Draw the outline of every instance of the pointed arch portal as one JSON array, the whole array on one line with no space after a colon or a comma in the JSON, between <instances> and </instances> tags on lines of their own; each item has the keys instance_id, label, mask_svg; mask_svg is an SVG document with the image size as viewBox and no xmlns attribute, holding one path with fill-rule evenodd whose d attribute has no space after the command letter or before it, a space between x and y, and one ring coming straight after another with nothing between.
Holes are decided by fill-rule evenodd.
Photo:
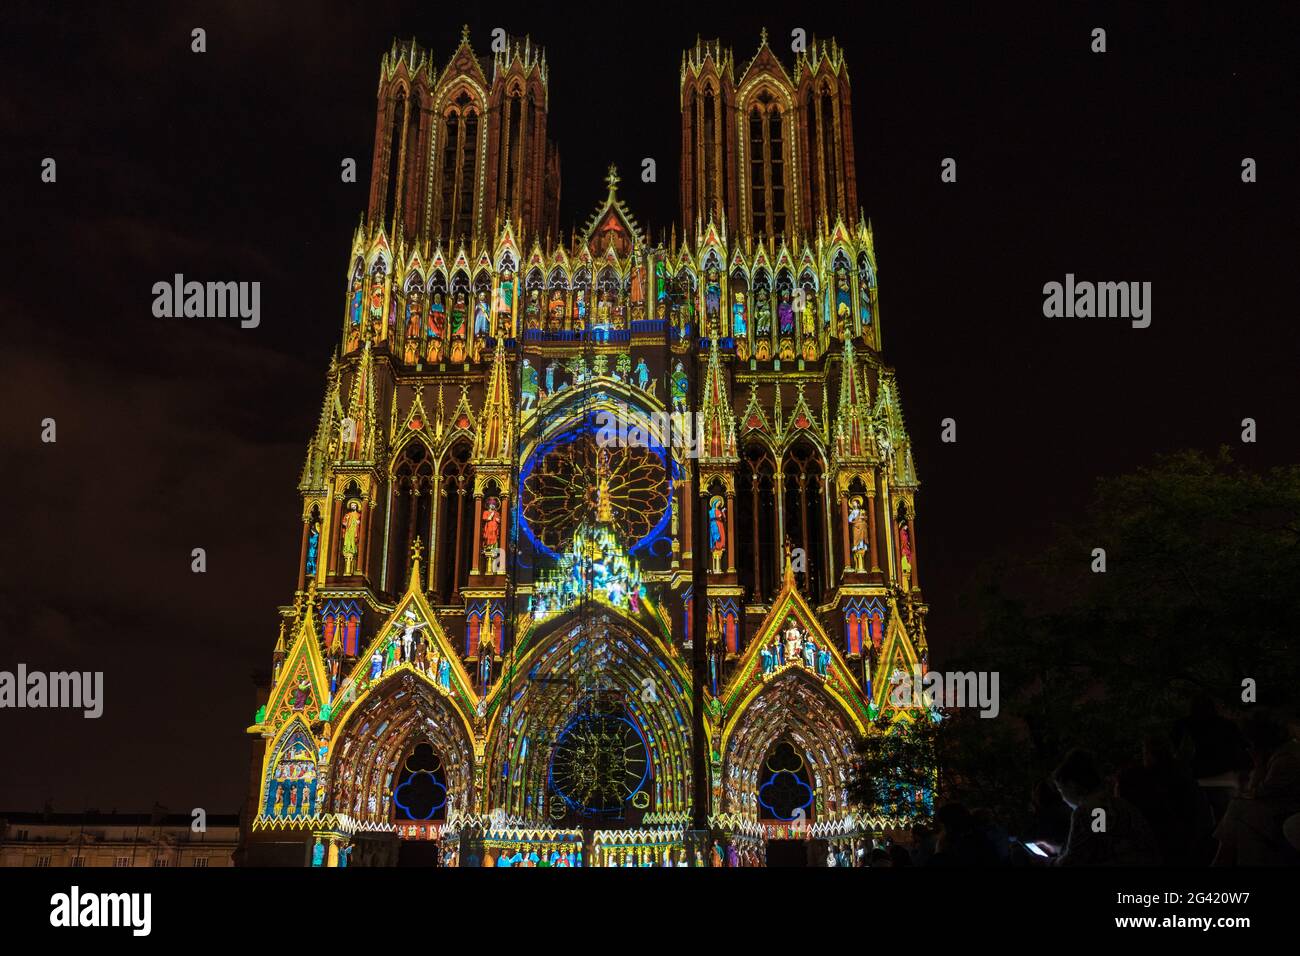
<instances>
[{"instance_id":1,"label":"pointed arch portal","mask_svg":"<svg viewBox=\"0 0 1300 956\"><path fill-rule=\"evenodd\" d=\"M408 669L394 672L368 691L338 729L329 753L329 809L348 816L362 824L380 827L394 822L394 791L405 783L403 770L423 744L429 748L430 765L416 769L432 770L432 762L438 765L438 781L446 789L445 800L447 810L468 810L474 807L474 744L471 729L451 702L423 677ZM412 804L399 795L398 803Z\"/></svg>"},{"instance_id":2,"label":"pointed arch portal","mask_svg":"<svg viewBox=\"0 0 1300 956\"><path fill-rule=\"evenodd\" d=\"M845 812L849 804L849 788L857 755L857 738L852 724L839 705L824 691L817 677L795 667L775 676L743 709L726 731L723 758L723 801L725 810L755 820L793 820L792 805L804 809L804 819L810 823L823 816ZM772 794L789 789L792 779L800 780L811 789L806 803L789 804L790 795L783 791L779 799ZM784 747L798 760L794 763L780 759Z\"/></svg>"},{"instance_id":3,"label":"pointed arch portal","mask_svg":"<svg viewBox=\"0 0 1300 956\"><path fill-rule=\"evenodd\" d=\"M526 820L563 825L588 825L612 821L639 821L649 812L672 813L688 809L692 776L688 748L691 710L687 680L680 663L662 643L604 606L562 616L531 637L533 651L524 654L513 675L507 674L497 694L485 761L491 778L485 781L487 806Z\"/></svg>"}]
</instances>

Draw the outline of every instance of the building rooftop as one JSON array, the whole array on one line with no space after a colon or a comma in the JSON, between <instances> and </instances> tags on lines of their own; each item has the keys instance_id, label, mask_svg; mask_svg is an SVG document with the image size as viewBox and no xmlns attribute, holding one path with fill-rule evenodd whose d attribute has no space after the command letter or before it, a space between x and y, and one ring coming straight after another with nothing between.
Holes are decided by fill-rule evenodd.
<instances>
[{"instance_id":1,"label":"building rooftop","mask_svg":"<svg viewBox=\"0 0 1300 956\"><path fill-rule=\"evenodd\" d=\"M189 827L193 821L191 813L171 813L164 811L156 811L152 813L122 813L115 811L103 812L95 809L85 811L57 812L52 810L36 811L0 811L0 826L45 825L78 827L101 826L146 826ZM239 827L239 818L237 814L208 814L206 821L208 829L216 827Z\"/></svg>"}]
</instances>

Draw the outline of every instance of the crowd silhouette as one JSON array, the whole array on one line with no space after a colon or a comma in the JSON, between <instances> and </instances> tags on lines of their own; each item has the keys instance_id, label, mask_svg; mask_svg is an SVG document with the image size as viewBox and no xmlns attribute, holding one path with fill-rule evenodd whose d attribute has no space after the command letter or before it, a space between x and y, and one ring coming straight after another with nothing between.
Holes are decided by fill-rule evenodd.
<instances>
[{"instance_id":1,"label":"crowd silhouette","mask_svg":"<svg viewBox=\"0 0 1300 956\"><path fill-rule=\"evenodd\" d=\"M1028 796L1026 811L1013 832L990 811L954 801L938 806L931 825L917 824L908 840L877 845L863 862L870 866L946 866L969 867L1026 866L1286 866L1300 864L1300 721L1293 715L1259 712L1237 723L1221 715L1207 696L1191 699L1186 716L1174 722L1165 733L1148 735L1141 743L1140 756L1107 773L1099 756L1079 748L1066 753L1049 779L1041 780Z\"/></svg>"}]
</instances>

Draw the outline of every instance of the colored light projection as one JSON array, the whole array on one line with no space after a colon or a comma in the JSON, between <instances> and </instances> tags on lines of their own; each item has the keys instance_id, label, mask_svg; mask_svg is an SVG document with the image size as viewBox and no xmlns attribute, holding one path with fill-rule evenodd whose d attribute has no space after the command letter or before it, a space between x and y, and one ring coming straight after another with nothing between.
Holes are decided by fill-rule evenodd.
<instances>
[{"instance_id":1,"label":"colored light projection","mask_svg":"<svg viewBox=\"0 0 1300 956\"><path fill-rule=\"evenodd\" d=\"M274 817L285 818L315 815L317 799L317 771L314 748L310 736L300 728L288 736L281 747L268 781L265 805Z\"/></svg>"},{"instance_id":2,"label":"colored light projection","mask_svg":"<svg viewBox=\"0 0 1300 956\"><path fill-rule=\"evenodd\" d=\"M523 819L544 817L553 824L593 815L637 820L640 812L679 813L689 806L690 769L685 736L689 730L689 698L682 674L666 662L662 648L640 634L621 616L603 608L536 647L484 759L500 769L488 783L490 804Z\"/></svg>"},{"instance_id":3,"label":"colored light projection","mask_svg":"<svg viewBox=\"0 0 1300 956\"><path fill-rule=\"evenodd\" d=\"M582 524L574 533L571 551L561 556L555 569L541 571L534 588L532 614L534 620L540 620L565 611L584 600L594 600L635 615L641 612L647 597L638 563L625 554L614 531L607 524Z\"/></svg>"},{"instance_id":4,"label":"colored light projection","mask_svg":"<svg viewBox=\"0 0 1300 956\"><path fill-rule=\"evenodd\" d=\"M555 559L567 551L580 524L604 514L604 521L615 525L630 555L649 550L662 538L670 518L669 503L672 487L667 455L662 446L648 442L646 447L599 447L596 437L597 412L590 412L580 424L545 440L529 457L522 470L524 532L539 551Z\"/></svg>"},{"instance_id":5,"label":"colored light projection","mask_svg":"<svg viewBox=\"0 0 1300 956\"><path fill-rule=\"evenodd\" d=\"M622 814L624 803L640 791L649 776L650 764L645 742L635 724L620 714L589 714L576 717L561 734L551 762L550 775L551 787L570 808L585 815Z\"/></svg>"},{"instance_id":6,"label":"colored light projection","mask_svg":"<svg viewBox=\"0 0 1300 956\"><path fill-rule=\"evenodd\" d=\"M441 761L430 744L420 743L404 763L399 784L392 790L396 820L425 821L444 818L448 800L448 790Z\"/></svg>"},{"instance_id":7,"label":"colored light projection","mask_svg":"<svg viewBox=\"0 0 1300 956\"><path fill-rule=\"evenodd\" d=\"M765 763L767 776L758 789L758 799L762 817L784 821L799 819L811 819L815 791L810 785L804 759L788 741L781 741Z\"/></svg>"},{"instance_id":8,"label":"colored light projection","mask_svg":"<svg viewBox=\"0 0 1300 956\"><path fill-rule=\"evenodd\" d=\"M642 612L648 595L635 553L658 554L670 546L665 531L671 516L672 471L664 447L652 444L605 447L595 435L598 413L590 412L576 425L542 442L529 458L520 476L523 489L523 530L541 554L554 558L554 566L538 570L530 603L534 621L560 614L584 600L594 600L634 616Z\"/></svg>"},{"instance_id":9,"label":"colored light projection","mask_svg":"<svg viewBox=\"0 0 1300 956\"><path fill-rule=\"evenodd\" d=\"M748 865L763 861L766 840L855 838L909 824L931 795L891 794L890 812L863 819L854 782L863 741L938 718L924 703L893 704L891 689L927 657L926 610L918 579L916 471L894 372L882 356L873 231L857 203L844 56L833 42L784 66L763 39L739 86L718 43L686 51L680 75L683 135L699 143L721 102L746 128L682 165L682 222L652 232L636 224L611 167L607 194L583 228L562 233L553 175L559 161L546 135L547 71L535 41L498 61L488 84L467 30L454 54L435 57L414 42L395 44L381 64L376 163L367 214L356 230L341 279L342 349L330 359L320 417L301 472L296 593L282 608L270 689L247 732L260 742L261 773L248 782L258 812L244 840L249 859L274 864L298 840L317 866L385 865L399 837L409 862L433 858L405 841L436 840L439 866ZM507 145L519 163L486 162L485 144Z\"/></svg>"}]
</instances>

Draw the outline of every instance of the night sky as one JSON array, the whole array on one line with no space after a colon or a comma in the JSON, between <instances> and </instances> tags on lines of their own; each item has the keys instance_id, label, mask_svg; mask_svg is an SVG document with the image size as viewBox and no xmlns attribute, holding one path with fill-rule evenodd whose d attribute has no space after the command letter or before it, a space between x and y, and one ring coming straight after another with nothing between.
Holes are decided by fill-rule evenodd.
<instances>
[{"instance_id":1,"label":"night sky","mask_svg":"<svg viewBox=\"0 0 1300 956\"><path fill-rule=\"evenodd\" d=\"M721 38L745 64L764 25L787 63L791 28L838 38L850 61L860 202L875 225L885 357L896 367L921 482L917 539L935 663L975 625L961 597L982 565L1031 553L1084 507L1094 478L1134 468L1159 451L1231 444L1246 464L1294 462L1300 437L1296 397L1296 14L1193 3L1113 9L1082 3L973 15L928 5L799 5L712 14L707 3L590 5L583 17L533 4L520 14L445 14L452 4L367 2L293 6L252 3L129 5L66 13L27 3L8 11L0 44L0 127L8 280L0 291L0 447L3 451L5 533L0 539L0 669L105 671L105 716L95 721L67 711L0 711L0 811L54 807L236 811L245 793L254 670L269 669L279 605L291 602L301 531L296 485L340 329L350 237L367 200L378 63L393 37L415 37L445 64L467 19L480 52L495 25L545 44L551 69L550 135L561 145L563 223L582 224L602 196L605 165L619 164L632 211L658 232L677 216L680 54L698 35ZM246 331L235 320L154 319L151 286L179 272L192 279L262 282L262 325ZM1151 281L1153 322L1143 331L1120 319L1044 319L1041 287L1070 273L1095 281ZM635 174L644 156L658 160L659 183L643 185ZM1244 416L1258 419L1259 445L1238 443ZM340 183L342 158L358 159L359 183ZM958 159L958 183L940 183L940 160ZM1107 28L1108 53L1090 53L1090 30ZM939 442L942 418L957 419L957 444ZM191 573L191 548L207 549L208 573ZM206 28L208 53L189 52L193 27ZM1258 183L1241 183L1241 159L1258 160ZM57 184L40 183L41 160L57 159ZM39 441L44 417L57 419L57 444Z\"/></svg>"}]
</instances>

